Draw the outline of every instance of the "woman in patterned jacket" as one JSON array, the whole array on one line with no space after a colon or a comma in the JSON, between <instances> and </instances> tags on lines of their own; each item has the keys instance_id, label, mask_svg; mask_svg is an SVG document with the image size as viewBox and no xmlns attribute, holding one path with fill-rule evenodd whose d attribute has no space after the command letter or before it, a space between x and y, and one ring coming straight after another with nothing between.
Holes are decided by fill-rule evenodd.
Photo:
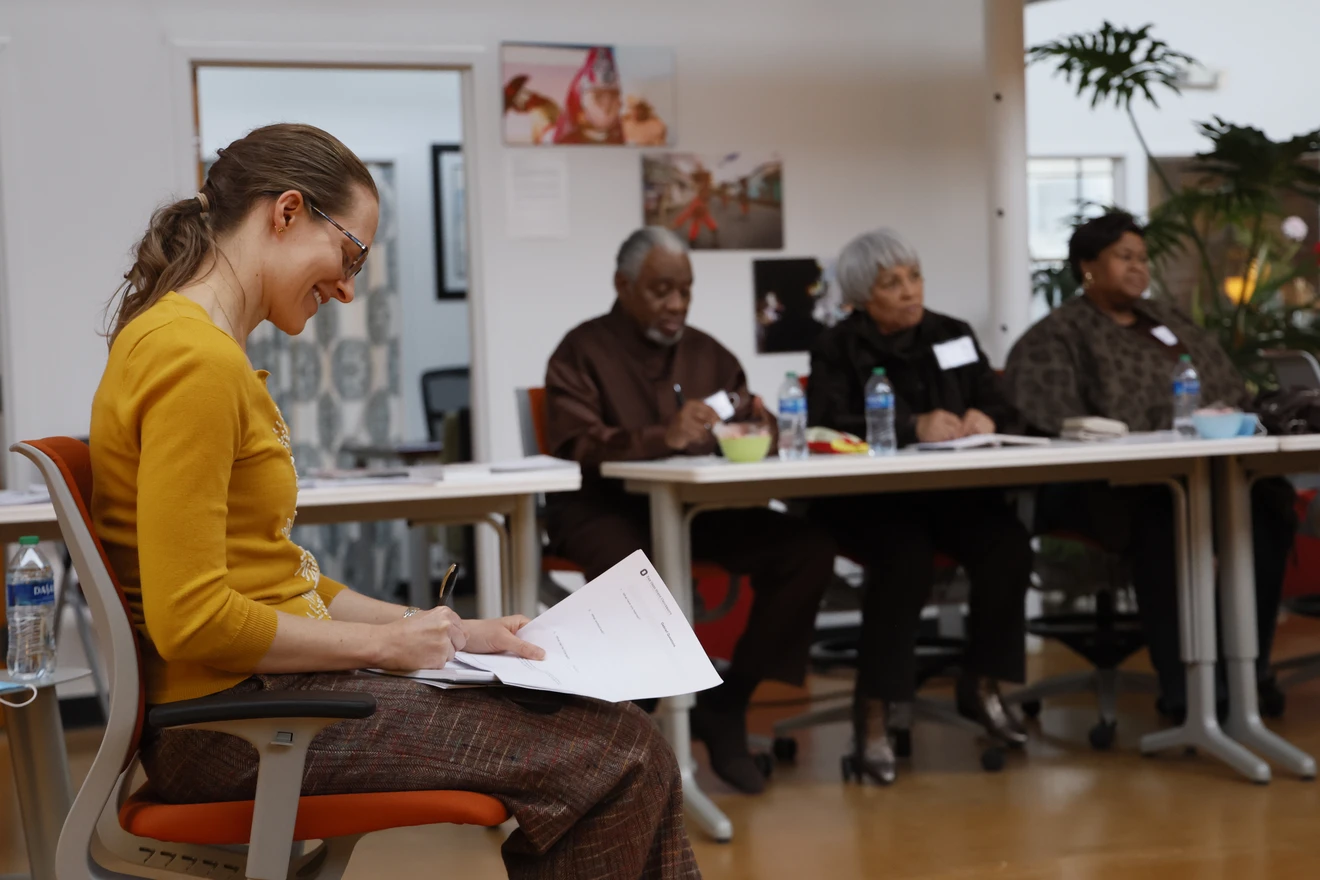
<instances>
[{"instance_id":1,"label":"woman in patterned jacket","mask_svg":"<svg viewBox=\"0 0 1320 880\"><path fill-rule=\"evenodd\" d=\"M502 848L509 875L518 877L685 878L699 876L683 826L681 782L674 755L649 718L634 705L496 689L436 690L405 678L360 674L364 668L416 669L442 667L458 650L514 653L535 661L544 652L515 635L527 619L462 620L448 608L405 608L362 595L322 575L314 557L290 540L298 494L287 426L244 350L248 335L265 319L293 336L329 301L350 302L379 220L376 188L367 168L340 141L311 126L275 125L256 130L223 150L198 195L164 206L154 215L123 286L106 370L92 407L93 519L142 635L147 700L159 704L214 694L285 690L369 692L378 700L374 716L329 726L310 745L303 782L304 795L448 788L487 793L502 801L519 823ZM253 798L257 753L236 737L210 731L171 729L144 735L141 760L158 794L176 804Z\"/></svg>"},{"instance_id":2,"label":"woman in patterned jacket","mask_svg":"<svg viewBox=\"0 0 1320 880\"><path fill-rule=\"evenodd\" d=\"M1201 378L1201 402L1250 409L1253 400L1241 376L1215 339L1167 301L1145 298L1151 276L1143 229L1128 213L1112 212L1079 226L1070 242L1068 261L1084 293L1059 307L1025 333L1010 353L1006 373L1007 393L1033 432L1056 437L1067 417L1098 416L1124 421L1132 431L1164 431L1172 427L1172 377L1180 356L1189 355ZM1177 719L1186 714L1185 680L1180 662L1172 499L1164 487L1112 487L1102 482L1045 487L1038 494L1037 529L1069 530L1091 535L1109 550L1128 556L1153 665L1160 679L1162 712ZM1293 487L1281 478L1257 481L1252 496L1260 653L1258 675L1262 696L1281 701L1268 669L1286 562L1296 527Z\"/></svg>"}]
</instances>

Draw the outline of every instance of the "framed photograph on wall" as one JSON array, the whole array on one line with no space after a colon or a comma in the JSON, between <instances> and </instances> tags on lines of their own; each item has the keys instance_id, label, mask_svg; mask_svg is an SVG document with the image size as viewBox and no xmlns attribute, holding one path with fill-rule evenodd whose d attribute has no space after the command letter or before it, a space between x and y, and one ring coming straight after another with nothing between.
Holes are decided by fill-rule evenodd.
<instances>
[{"instance_id":1,"label":"framed photograph on wall","mask_svg":"<svg viewBox=\"0 0 1320 880\"><path fill-rule=\"evenodd\" d=\"M468 286L468 257L464 160L461 145L455 144L434 144L432 148L433 194L435 224L435 245L438 299L461 299L466 297Z\"/></svg>"},{"instance_id":2,"label":"framed photograph on wall","mask_svg":"<svg viewBox=\"0 0 1320 880\"><path fill-rule=\"evenodd\" d=\"M573 145L662 147L675 145L676 88L674 52L666 47L521 43L502 43L500 51L504 143L509 146L558 146Z\"/></svg>"}]
</instances>

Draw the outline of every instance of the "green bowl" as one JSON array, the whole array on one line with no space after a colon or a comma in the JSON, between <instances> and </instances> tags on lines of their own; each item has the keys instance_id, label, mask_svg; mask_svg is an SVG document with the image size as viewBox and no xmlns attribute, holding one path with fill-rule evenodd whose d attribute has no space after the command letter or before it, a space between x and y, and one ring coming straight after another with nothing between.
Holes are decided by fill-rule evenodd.
<instances>
[{"instance_id":1,"label":"green bowl","mask_svg":"<svg viewBox=\"0 0 1320 880\"><path fill-rule=\"evenodd\" d=\"M764 460L769 452L772 440L772 436L768 433L737 436L728 436L719 438L719 444L724 457L731 462L744 463L752 463Z\"/></svg>"}]
</instances>

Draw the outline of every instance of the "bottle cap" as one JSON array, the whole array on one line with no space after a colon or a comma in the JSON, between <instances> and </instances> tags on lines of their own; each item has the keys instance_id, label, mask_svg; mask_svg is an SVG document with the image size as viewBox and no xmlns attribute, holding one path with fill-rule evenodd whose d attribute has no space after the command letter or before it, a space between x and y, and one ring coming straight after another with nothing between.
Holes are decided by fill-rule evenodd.
<instances>
[{"instance_id":1,"label":"bottle cap","mask_svg":"<svg viewBox=\"0 0 1320 880\"><path fill-rule=\"evenodd\" d=\"M798 378L798 374L794 371L788 371L786 374L786 378L795 380Z\"/></svg>"},{"instance_id":2,"label":"bottle cap","mask_svg":"<svg viewBox=\"0 0 1320 880\"><path fill-rule=\"evenodd\" d=\"M872 371L872 375L881 376L886 375L886 369L882 367L875 367Z\"/></svg>"},{"instance_id":3,"label":"bottle cap","mask_svg":"<svg viewBox=\"0 0 1320 880\"><path fill-rule=\"evenodd\" d=\"M39 544L40 540L37 536L24 536L19 539L19 544L22 546L34 546Z\"/></svg>"},{"instance_id":4,"label":"bottle cap","mask_svg":"<svg viewBox=\"0 0 1320 880\"><path fill-rule=\"evenodd\" d=\"M1180 363L1191 363L1191 358L1189 354L1184 354L1179 357Z\"/></svg>"}]
</instances>

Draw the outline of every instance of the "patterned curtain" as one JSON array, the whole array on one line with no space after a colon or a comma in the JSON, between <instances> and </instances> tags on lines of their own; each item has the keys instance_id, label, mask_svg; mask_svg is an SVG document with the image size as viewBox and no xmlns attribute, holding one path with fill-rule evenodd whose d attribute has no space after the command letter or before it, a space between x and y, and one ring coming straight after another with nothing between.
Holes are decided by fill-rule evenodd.
<instances>
[{"instance_id":1,"label":"patterned curtain","mask_svg":"<svg viewBox=\"0 0 1320 880\"><path fill-rule=\"evenodd\" d=\"M302 334L293 339L265 323L249 337L248 351L253 367L271 372L267 385L289 428L293 456L300 476L321 468L352 466L352 458L341 451L346 445L394 446L403 440L403 403L400 378L400 294L398 288L397 195L393 163L367 163L380 193L380 221L371 254L357 280L355 298L351 304L331 303L322 306ZM295 527L292 539L314 555L324 574L366 593L389 598L402 580L401 563L407 536L405 523L398 521Z\"/></svg>"}]
</instances>

